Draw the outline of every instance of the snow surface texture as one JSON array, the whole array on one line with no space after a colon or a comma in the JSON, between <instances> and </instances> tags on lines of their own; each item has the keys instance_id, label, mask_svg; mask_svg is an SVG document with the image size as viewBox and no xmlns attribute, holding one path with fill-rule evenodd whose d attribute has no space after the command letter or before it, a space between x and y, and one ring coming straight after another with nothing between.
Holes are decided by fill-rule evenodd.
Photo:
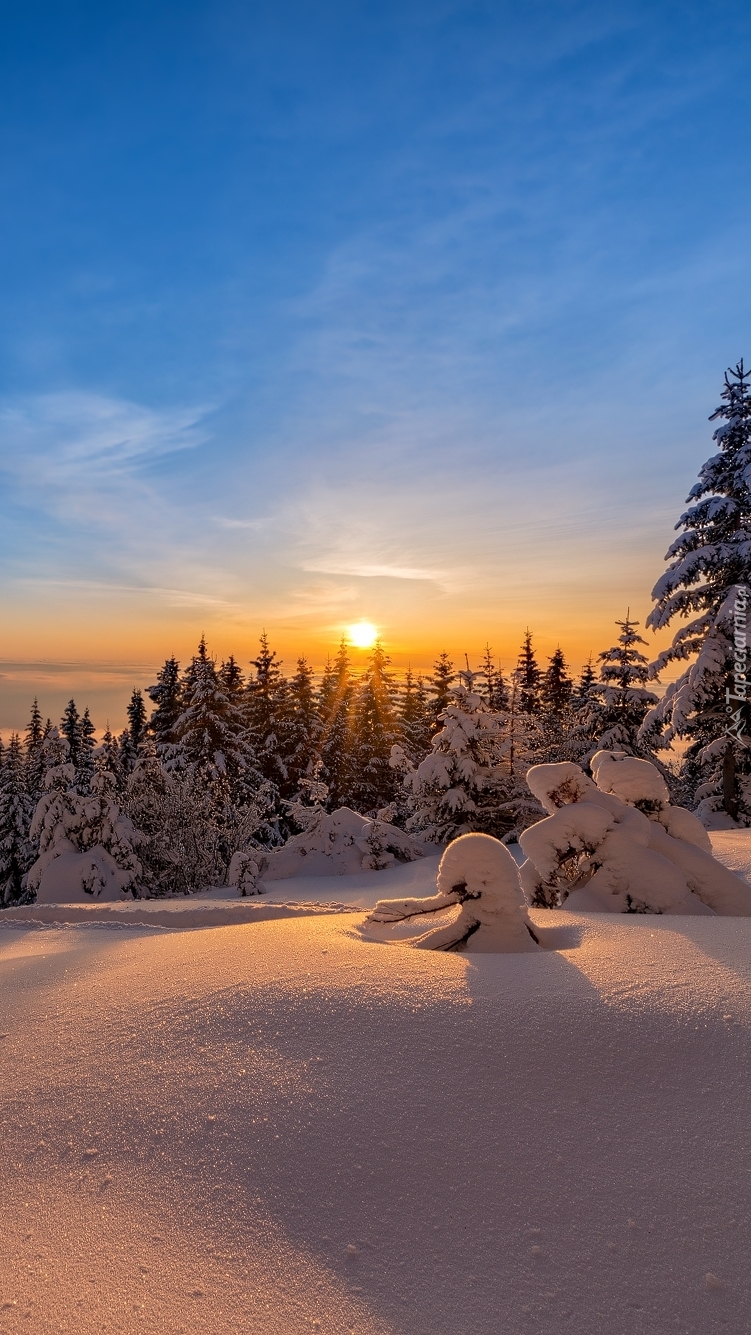
<instances>
[{"instance_id":1,"label":"snow surface texture","mask_svg":"<svg viewBox=\"0 0 751 1335\"><path fill-rule=\"evenodd\" d=\"M0 931L0 1078L4 1095L0 1198L3 1251L0 1322L3 1332L145 1332L164 1335L528 1335L741 1335L751 1309L751 1175L746 1061L751 1024L751 924L740 920L570 915L531 909L533 924L557 923L558 950L483 956L381 948L364 943L353 930L363 918L319 917L182 933L17 927Z\"/></svg>"},{"instance_id":2,"label":"snow surface texture","mask_svg":"<svg viewBox=\"0 0 751 1335\"><path fill-rule=\"evenodd\" d=\"M527 773L528 784L550 815L524 832L519 841L527 859L520 872L528 902L555 907L565 901L569 909L637 913L751 915L751 894L747 885L713 857L708 834L691 812L669 805L667 789L659 772L651 764L620 752L598 752L591 761L595 784L572 762L535 766Z\"/></svg>"},{"instance_id":3,"label":"snow surface texture","mask_svg":"<svg viewBox=\"0 0 751 1335\"><path fill-rule=\"evenodd\" d=\"M453 841L443 853L437 875L437 893L429 897L397 900L380 899L367 920L373 924L399 922L459 906L449 922L439 924L408 942L412 947L448 950L464 945L472 952L512 952L538 950L538 941L527 915L518 867L513 857L499 840L483 833L468 833Z\"/></svg>"},{"instance_id":4,"label":"snow surface texture","mask_svg":"<svg viewBox=\"0 0 751 1335\"><path fill-rule=\"evenodd\" d=\"M179 930L254 922L303 914L352 912L373 908L384 893L426 895L434 889L439 859L436 851L412 863L397 863L375 874L366 870L343 878L336 874L327 877L305 876L272 884L262 897L245 898L237 887L218 887L191 895L147 900L126 899L119 902L54 903L18 905L0 912L0 923L80 923L151 927Z\"/></svg>"}]
</instances>

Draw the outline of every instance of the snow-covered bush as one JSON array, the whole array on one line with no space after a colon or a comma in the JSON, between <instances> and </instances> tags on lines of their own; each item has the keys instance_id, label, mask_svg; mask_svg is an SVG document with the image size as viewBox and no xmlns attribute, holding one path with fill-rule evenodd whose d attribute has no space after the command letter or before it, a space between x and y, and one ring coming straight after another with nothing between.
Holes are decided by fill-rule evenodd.
<instances>
[{"instance_id":1,"label":"snow-covered bush","mask_svg":"<svg viewBox=\"0 0 751 1335\"><path fill-rule=\"evenodd\" d=\"M261 879L267 864L267 858L259 852L248 852L238 851L233 854L230 862L228 874L228 885L237 888L242 896L246 896L263 893L264 888Z\"/></svg>"},{"instance_id":2,"label":"snow-covered bush","mask_svg":"<svg viewBox=\"0 0 751 1335\"><path fill-rule=\"evenodd\" d=\"M527 859L520 872L528 902L553 908L566 901L568 907L631 913L708 913L751 916L751 889L712 857L708 837L696 818L684 809L670 806L665 782L653 765L621 752L598 752L591 761L596 783L571 762L532 767L526 779L550 815L524 832L519 840Z\"/></svg>"},{"instance_id":3,"label":"snow-covered bush","mask_svg":"<svg viewBox=\"0 0 751 1335\"><path fill-rule=\"evenodd\" d=\"M420 843L402 830L385 822L367 818L344 806L331 814L321 810L303 832L289 840L283 848L269 852L263 878L267 881L303 875L318 876L350 874L364 870L377 870L398 861L412 861L424 854Z\"/></svg>"},{"instance_id":4,"label":"snow-covered bush","mask_svg":"<svg viewBox=\"0 0 751 1335\"><path fill-rule=\"evenodd\" d=\"M439 865L436 894L425 899L379 900L367 920L376 923L392 923L460 905L460 912L450 924L434 928L409 942L413 946L430 949L451 950L471 941L469 949L488 952L516 952L537 949L538 941L527 915L518 868L507 848L497 839L481 833L470 833L459 837L448 846Z\"/></svg>"},{"instance_id":5,"label":"snow-covered bush","mask_svg":"<svg viewBox=\"0 0 751 1335\"><path fill-rule=\"evenodd\" d=\"M135 893L142 868L135 851L137 836L134 826L117 802L114 777L106 771L97 771L91 776L89 793L80 796L69 785L75 781L74 766L66 764L49 769L45 777L46 790L37 807L31 827L31 836L39 841L39 856L28 873L28 886L39 902L65 902L90 899L116 899L127 893Z\"/></svg>"}]
</instances>

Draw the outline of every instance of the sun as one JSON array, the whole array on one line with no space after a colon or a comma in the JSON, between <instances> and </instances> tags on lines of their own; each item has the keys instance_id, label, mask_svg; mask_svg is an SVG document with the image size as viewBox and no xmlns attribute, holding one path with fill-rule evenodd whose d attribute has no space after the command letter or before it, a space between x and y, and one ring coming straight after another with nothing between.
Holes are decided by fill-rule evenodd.
<instances>
[{"instance_id":1,"label":"sun","mask_svg":"<svg viewBox=\"0 0 751 1335\"><path fill-rule=\"evenodd\" d=\"M358 623L348 626L347 633L350 644L357 648L366 649L372 647L376 641L378 633L376 628L372 623L363 620Z\"/></svg>"}]
</instances>

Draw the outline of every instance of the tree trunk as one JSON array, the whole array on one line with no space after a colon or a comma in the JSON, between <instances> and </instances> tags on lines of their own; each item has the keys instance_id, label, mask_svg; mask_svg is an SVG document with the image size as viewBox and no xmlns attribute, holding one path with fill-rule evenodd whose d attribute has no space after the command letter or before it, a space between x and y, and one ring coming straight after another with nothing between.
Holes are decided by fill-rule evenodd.
<instances>
[{"instance_id":1,"label":"tree trunk","mask_svg":"<svg viewBox=\"0 0 751 1335\"><path fill-rule=\"evenodd\" d=\"M734 749L731 741L728 741L723 759L722 778L723 805L726 813L736 820L738 813L738 804L736 796L735 781L736 766Z\"/></svg>"}]
</instances>

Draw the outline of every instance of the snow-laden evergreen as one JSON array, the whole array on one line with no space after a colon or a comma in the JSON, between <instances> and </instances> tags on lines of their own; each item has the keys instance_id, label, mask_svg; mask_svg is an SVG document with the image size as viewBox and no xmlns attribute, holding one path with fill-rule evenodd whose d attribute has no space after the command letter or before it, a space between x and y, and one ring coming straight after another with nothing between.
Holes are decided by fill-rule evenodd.
<instances>
[{"instance_id":1,"label":"snow-laden evergreen","mask_svg":"<svg viewBox=\"0 0 751 1335\"><path fill-rule=\"evenodd\" d=\"M27 789L23 749L18 735L14 732L4 750L2 766L0 770L0 907L24 902L31 896L27 890L27 875L34 860L34 846L29 835L35 804Z\"/></svg>"},{"instance_id":2,"label":"snow-laden evergreen","mask_svg":"<svg viewBox=\"0 0 751 1335\"><path fill-rule=\"evenodd\" d=\"M555 907L564 902L571 909L639 914L713 914L751 916L751 888L713 858L705 831L691 812L670 805L667 787L655 766L622 751L600 752L591 759L594 783L579 766L567 762L532 767L527 782L550 814L521 834L520 843L527 859L520 872L527 900L539 906Z\"/></svg>"},{"instance_id":3,"label":"snow-laden evergreen","mask_svg":"<svg viewBox=\"0 0 751 1335\"><path fill-rule=\"evenodd\" d=\"M506 722L505 717L491 710L482 696L463 681L451 689L450 701L441 718L441 730L433 737L430 754L416 767L408 767L404 780L412 807L406 827L435 842L446 842L466 832L478 831L500 836L509 834L515 823L513 779L509 771ZM394 757L395 765L403 767L403 754L400 747Z\"/></svg>"},{"instance_id":4,"label":"snow-laden evergreen","mask_svg":"<svg viewBox=\"0 0 751 1335\"><path fill-rule=\"evenodd\" d=\"M746 656L740 656L741 667L736 679L736 627L734 617L740 599L745 606L751 571L751 374L741 361L726 372L720 405L709 419L720 421L712 437L719 449L704 464L688 497L689 507L674 526L682 531L667 552L668 567L653 589L654 607L646 623L657 631L680 619L671 644L652 665L654 676L671 663L689 664L646 718L642 734L655 746L669 745L673 738L689 738L688 766L699 786L698 794L704 819L724 807L726 815L751 824L751 754L747 745Z\"/></svg>"},{"instance_id":5,"label":"snow-laden evergreen","mask_svg":"<svg viewBox=\"0 0 751 1335\"><path fill-rule=\"evenodd\" d=\"M348 789L350 770L349 759L351 702L354 690L350 659L346 643L343 639L334 661L326 663L319 693L319 707L322 723L320 754L321 763L319 774L320 780L327 786L329 810L335 810L343 805Z\"/></svg>"},{"instance_id":6,"label":"snow-laden evergreen","mask_svg":"<svg viewBox=\"0 0 751 1335\"><path fill-rule=\"evenodd\" d=\"M191 774L194 783L210 792L217 804L222 804L232 793L240 795L259 786L261 780L240 707L228 694L219 681L215 660L210 656L203 637L185 675L182 693L183 709L174 726L174 736L179 746L182 766Z\"/></svg>"},{"instance_id":7,"label":"snow-laden evergreen","mask_svg":"<svg viewBox=\"0 0 751 1335\"><path fill-rule=\"evenodd\" d=\"M395 705L395 686L388 668L389 660L378 642L368 658L366 670L358 682L352 700L348 741L348 771L346 793L346 804L365 814L374 815L389 804L395 795L398 780L390 762L392 748L399 740L399 728Z\"/></svg>"},{"instance_id":8,"label":"snow-laden evergreen","mask_svg":"<svg viewBox=\"0 0 751 1335\"><path fill-rule=\"evenodd\" d=\"M588 679L583 687L576 715L576 729L581 739L582 753L587 759L599 749L618 749L632 752L640 749L640 731L649 710L657 704L659 698L645 686L650 674L648 660L637 646L647 644L637 630L639 623L631 619L629 610L624 621L614 623L621 629L616 644L599 655L599 677L595 680Z\"/></svg>"}]
</instances>

